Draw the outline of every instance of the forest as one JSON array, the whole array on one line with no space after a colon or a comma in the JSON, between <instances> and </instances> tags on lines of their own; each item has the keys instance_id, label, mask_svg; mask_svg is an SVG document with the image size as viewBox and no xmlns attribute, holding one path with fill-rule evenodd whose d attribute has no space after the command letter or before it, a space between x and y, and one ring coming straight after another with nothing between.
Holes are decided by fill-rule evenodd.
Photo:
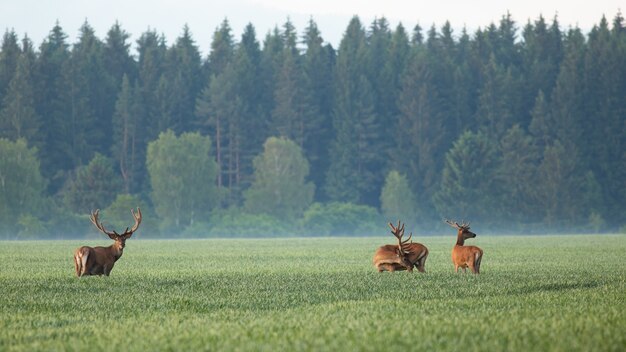
<instances>
[{"instance_id":1,"label":"forest","mask_svg":"<svg viewBox=\"0 0 626 352\"><path fill-rule=\"evenodd\" d=\"M194 38L187 25L171 44L156 30L147 30L135 40L116 22L101 39L86 20L73 44L58 21L38 47L25 34L21 39L13 28L5 30L0 49L0 238L13 239L81 237L94 232L87 218L91 210L102 209L104 223L121 230L130 223L129 209L140 206L146 219L141 236L160 237L339 235L384 234L386 222L401 219L417 234L436 233L445 227L444 217L469 221L486 233L569 233L626 232L626 25L620 12L611 19L604 17L588 31L541 16L519 25L510 13L483 28L455 33L450 23L428 28L394 26L381 17L366 25L356 15L350 21L337 48L326 42L313 18L301 32L289 20L260 37L250 22L237 39L227 19L214 30L213 38ZM203 57L196 43L210 40L210 51Z\"/></svg>"}]
</instances>

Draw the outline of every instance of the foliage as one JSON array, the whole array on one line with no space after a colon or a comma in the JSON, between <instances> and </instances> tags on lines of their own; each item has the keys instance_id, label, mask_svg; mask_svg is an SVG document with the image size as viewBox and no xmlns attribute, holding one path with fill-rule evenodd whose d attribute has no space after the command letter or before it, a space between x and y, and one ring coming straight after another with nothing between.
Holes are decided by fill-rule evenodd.
<instances>
[{"instance_id":1,"label":"foliage","mask_svg":"<svg viewBox=\"0 0 626 352\"><path fill-rule=\"evenodd\" d=\"M492 178L497 166L497 158L495 146L482 132L474 133L467 131L454 143L453 147L446 155L446 164L442 174L441 187L435 195L435 204L440 214L445 214L444 218L465 219L472 219L472 221L492 222L498 220L497 216L499 207L495 198L500 187L497 179Z\"/></svg>"},{"instance_id":2,"label":"foliage","mask_svg":"<svg viewBox=\"0 0 626 352\"><path fill-rule=\"evenodd\" d=\"M286 222L291 223L301 216L304 211L312 202L314 190L314 184L305 181L309 171L309 164L302 154L302 149L292 141L284 138L271 137L265 142L263 154L256 157L253 162L255 170L254 175L254 180L250 188L244 193L245 201L245 209L249 212L255 214L267 214Z\"/></svg>"},{"instance_id":3,"label":"foliage","mask_svg":"<svg viewBox=\"0 0 626 352\"><path fill-rule=\"evenodd\" d=\"M247 23L239 39L225 19L210 38L199 38L198 42L211 42L211 50L203 60L188 25L182 28L181 35L169 44L157 29L138 33L135 53L128 33L116 22L101 40L86 20L72 43L57 22L37 49L26 35L20 40L14 30L6 30L0 41L0 137L27 138L29 146L36 147L46 185L44 196L56 196L97 153L115 160L114 172L124 180L124 192L150 197L150 178L145 162L148 144L170 128L177 134L195 132L210 136L215 149L220 208L243 207L245 193L254 182L254 158L263 152L263 144L272 134L292 138L310 164L307 179L315 188L315 202L340 201L382 208L380 195L387 174L391 169L407 176L408 186L415 193L420 224L436 223L458 210L451 193L454 170L446 155L456 154L456 164L483 167L453 146L468 133L481 134L494 158L480 171L482 177L459 181L472 201L471 221L500 216L512 232L550 227L556 231L589 231L591 221L602 231L616 231L626 220L626 155L626 125L624 121L626 82L626 25L619 11L611 21L604 16L587 32L567 24L564 31L556 17L547 21L543 16L519 25L510 14L473 32L452 30L459 24L444 23L426 28L417 25L410 31L381 17L366 25L356 16L349 21L338 49L325 42L313 18L301 34L290 20L268 32L260 45L254 25ZM58 209L69 220L72 209ZM109 200L121 191L111 187Z\"/></svg>"},{"instance_id":4,"label":"foliage","mask_svg":"<svg viewBox=\"0 0 626 352\"><path fill-rule=\"evenodd\" d=\"M384 224L379 213L375 208L367 206L348 203L332 202L326 204L316 203L312 204L304 213L301 223L303 233L307 235L318 236L340 235L357 236L371 235L384 232Z\"/></svg>"},{"instance_id":5,"label":"foliage","mask_svg":"<svg viewBox=\"0 0 626 352\"><path fill-rule=\"evenodd\" d=\"M0 137L0 236L8 236L12 237L16 234L19 225L18 220L23 216L39 216L45 199L45 193L46 182L40 172L40 165L37 156L37 150L29 147L24 139L19 139L14 142Z\"/></svg>"},{"instance_id":6,"label":"foliage","mask_svg":"<svg viewBox=\"0 0 626 352\"><path fill-rule=\"evenodd\" d=\"M17 234L17 238L21 240L35 239L47 235L47 230L44 223L39 219L32 215L29 214L20 216L18 222L20 229Z\"/></svg>"},{"instance_id":7,"label":"foliage","mask_svg":"<svg viewBox=\"0 0 626 352\"><path fill-rule=\"evenodd\" d=\"M419 239L430 249L425 274L399 272L382 274L375 271L370 260L376 248L385 243L394 243L391 235L368 238L330 238L167 240L130 241L110 277L74 277L71 250L82 245L102 245L111 240L77 241L9 242L0 245L0 283L2 290L0 297L0 350L121 350L130 351L163 350L273 351L312 350L417 350L458 351L461 345L467 350L618 351L626 344L626 303L624 299L626 268L622 265L626 244L626 236L522 236L484 237L475 228L479 236L471 241L485 250L480 277L454 272L449 258L454 236L438 236ZM398 328L398 317L420 317L406 329ZM472 320L471 333L461 333L457 327L466 323ZM132 334L121 333L112 338L112 330L102 327L112 327L115 332L132 327ZM586 256L584 264L580 264L581 253L602 253Z\"/></svg>"},{"instance_id":8,"label":"foliage","mask_svg":"<svg viewBox=\"0 0 626 352\"><path fill-rule=\"evenodd\" d=\"M200 219L206 218L213 207L218 204L218 193L215 181L217 173L217 165L213 158L211 150L211 138L197 133L184 133L177 138L173 131L169 130L160 134L158 139L148 144L147 159L147 167L150 177L150 182L152 189L151 198L157 214L162 220L162 228L164 232L180 233L187 226Z\"/></svg>"},{"instance_id":9,"label":"foliage","mask_svg":"<svg viewBox=\"0 0 626 352\"><path fill-rule=\"evenodd\" d=\"M225 210L214 212L209 219L210 228L203 237L273 237L294 235L293 228L287 225L282 219L278 219L268 214L250 214L236 208L230 208Z\"/></svg>"},{"instance_id":10,"label":"foliage","mask_svg":"<svg viewBox=\"0 0 626 352\"><path fill-rule=\"evenodd\" d=\"M392 169L387 176L381 194L381 208L384 219L389 222L394 222L398 220L402 221L406 225L407 233L414 230L419 224L420 217L416 209L416 201L415 196L409 187L407 177Z\"/></svg>"},{"instance_id":11,"label":"foliage","mask_svg":"<svg viewBox=\"0 0 626 352\"><path fill-rule=\"evenodd\" d=\"M74 213L82 214L97 209L102 209L110 205L117 193L121 191L121 180L114 170L110 159L101 154L97 153L89 163L88 165L79 167L75 172L73 178L69 180L62 191L63 198L65 206Z\"/></svg>"}]
</instances>

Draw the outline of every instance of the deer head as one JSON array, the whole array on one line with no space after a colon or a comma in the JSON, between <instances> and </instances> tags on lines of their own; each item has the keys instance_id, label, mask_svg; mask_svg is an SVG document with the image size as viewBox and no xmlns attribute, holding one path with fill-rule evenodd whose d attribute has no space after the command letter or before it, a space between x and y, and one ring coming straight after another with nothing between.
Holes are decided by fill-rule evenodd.
<instances>
[{"instance_id":1,"label":"deer head","mask_svg":"<svg viewBox=\"0 0 626 352\"><path fill-rule=\"evenodd\" d=\"M449 220L445 220L446 223L452 227L458 230L458 237L463 239L464 240L471 238L475 238L476 234L470 231L470 223L467 223L463 222L459 225L458 222Z\"/></svg>"},{"instance_id":2,"label":"deer head","mask_svg":"<svg viewBox=\"0 0 626 352\"><path fill-rule=\"evenodd\" d=\"M137 214L131 208L131 213L135 221L135 224L129 230L128 226L125 231L121 234L119 234L115 231L108 231L104 226L98 219L99 213L99 209L91 213L90 219L94 226L103 233L116 242L117 246L122 250L125 246L125 241L132 236L132 235L138 228L142 219L142 215L140 209L141 208L137 208Z\"/></svg>"}]
</instances>

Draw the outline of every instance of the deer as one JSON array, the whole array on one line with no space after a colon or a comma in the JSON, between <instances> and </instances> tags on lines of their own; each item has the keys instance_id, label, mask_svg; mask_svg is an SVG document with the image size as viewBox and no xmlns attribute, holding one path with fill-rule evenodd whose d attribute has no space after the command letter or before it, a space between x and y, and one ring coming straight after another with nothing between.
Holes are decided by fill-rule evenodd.
<instances>
[{"instance_id":1,"label":"deer","mask_svg":"<svg viewBox=\"0 0 626 352\"><path fill-rule=\"evenodd\" d=\"M75 250L74 256L75 268L76 274L79 278L86 275L102 275L109 276L112 269L116 261L122 256L126 241L138 228L142 220L141 210L137 207L137 214L131 208L131 213L135 221L134 225L129 230L128 226L123 233L119 234L115 231L108 231L98 219L99 213L99 209L91 213L90 220L99 231L105 234L110 238L115 241L111 246L105 247L95 247L83 246Z\"/></svg>"},{"instance_id":2,"label":"deer","mask_svg":"<svg viewBox=\"0 0 626 352\"><path fill-rule=\"evenodd\" d=\"M425 272L424 267L426 259L428 255L428 249L423 245L419 243L415 243L411 242L412 232L406 240L402 240L406 226L398 221L398 225L394 226L390 221L389 225L391 229L391 233L399 240L397 245L390 244L382 246L377 249L374 255L373 262L379 272L388 271L393 272L397 270L400 271L406 270L412 272L415 265L419 272Z\"/></svg>"},{"instance_id":3,"label":"deer","mask_svg":"<svg viewBox=\"0 0 626 352\"><path fill-rule=\"evenodd\" d=\"M476 234L470 231L470 224L462 222L461 225L454 221L445 220L446 223L458 231L456 244L452 250L452 260L457 274L459 268L463 268L465 273L468 266L473 274L480 274L480 267L483 254L483 250L476 246L464 246L465 239L475 238Z\"/></svg>"}]
</instances>

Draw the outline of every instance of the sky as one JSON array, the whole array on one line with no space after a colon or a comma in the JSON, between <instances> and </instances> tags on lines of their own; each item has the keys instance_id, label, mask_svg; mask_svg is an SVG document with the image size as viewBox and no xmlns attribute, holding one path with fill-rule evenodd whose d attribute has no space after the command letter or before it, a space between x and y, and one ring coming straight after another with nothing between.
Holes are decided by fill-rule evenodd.
<instances>
[{"instance_id":1,"label":"sky","mask_svg":"<svg viewBox=\"0 0 626 352\"><path fill-rule=\"evenodd\" d=\"M364 25L368 25L376 18L385 17L394 29L400 22L409 31L417 24L426 29L434 25L440 27L448 20L457 34L465 26L470 33L493 22L497 23L508 11L520 28L530 20L534 21L541 15L550 20L556 16L564 29L578 25L586 33L605 15L610 21L626 4L617 0L596 0L592 1L570 0L454 0L450 1L394 0L218 0L180 0L176 1L164 0L0 0L0 30L13 29L22 38L26 33L38 47L57 21L68 35L71 43L75 42L80 27L86 20L94 28L98 37L104 39L109 28L117 21L131 36L130 40L134 43L148 28L163 33L169 45L182 33L182 29L186 23L203 55L207 55L213 34L222 21L227 17L237 41L248 22L255 26L258 41L262 41L266 33L276 26L280 27L289 18L301 34L311 17L316 22L325 41L337 47L350 20L354 15L358 15Z\"/></svg>"}]
</instances>

